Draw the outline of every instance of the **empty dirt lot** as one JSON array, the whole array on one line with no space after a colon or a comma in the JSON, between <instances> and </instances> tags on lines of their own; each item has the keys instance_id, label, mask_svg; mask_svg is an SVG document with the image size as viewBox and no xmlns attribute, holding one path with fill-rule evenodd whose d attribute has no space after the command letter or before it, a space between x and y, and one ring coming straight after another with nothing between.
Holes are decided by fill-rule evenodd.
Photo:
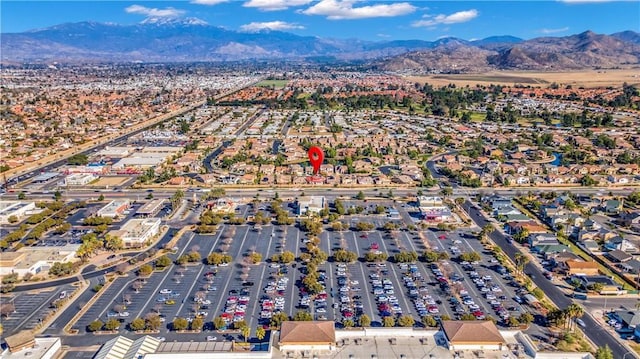
<instances>
[{"instance_id":1,"label":"empty dirt lot","mask_svg":"<svg viewBox=\"0 0 640 359\"><path fill-rule=\"evenodd\" d=\"M629 84L640 84L640 68L634 68L632 69L608 70L589 70L565 72L531 72L509 71L494 71L485 73L471 74L447 74L416 76L408 76L407 80L414 82L427 83L438 86L443 86L452 83L458 86L469 86L474 87L478 84L486 86L492 84L508 85L512 86L517 84L526 86L541 87L547 87L554 82L562 86L571 85L574 87L583 87L588 88L613 86L619 88L625 81Z\"/></svg>"}]
</instances>

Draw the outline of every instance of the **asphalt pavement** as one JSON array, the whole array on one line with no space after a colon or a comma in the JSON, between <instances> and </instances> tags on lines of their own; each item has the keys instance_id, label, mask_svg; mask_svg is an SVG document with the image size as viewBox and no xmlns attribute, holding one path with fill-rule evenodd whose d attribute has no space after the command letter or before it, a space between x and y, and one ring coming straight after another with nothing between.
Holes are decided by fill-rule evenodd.
<instances>
[{"instance_id":1,"label":"asphalt pavement","mask_svg":"<svg viewBox=\"0 0 640 359\"><path fill-rule=\"evenodd\" d=\"M622 358L626 355L638 358L637 354L631 352L597 322L589 313L585 313L581 318L587 326L583 330L587 337L598 347L603 347L606 345L612 350L614 358ZM538 287L542 289L547 297L559 308L563 309L575 302L570 298L550 281L545 278L541 270L532 263L528 262L525 266L524 271ZM493 231L490 235L491 239L515 262L515 255L520 252L515 246L507 241L503 234L498 231ZM472 219L478 226L482 227L490 222L471 202L466 201L462 207L470 214Z\"/></svg>"}]
</instances>

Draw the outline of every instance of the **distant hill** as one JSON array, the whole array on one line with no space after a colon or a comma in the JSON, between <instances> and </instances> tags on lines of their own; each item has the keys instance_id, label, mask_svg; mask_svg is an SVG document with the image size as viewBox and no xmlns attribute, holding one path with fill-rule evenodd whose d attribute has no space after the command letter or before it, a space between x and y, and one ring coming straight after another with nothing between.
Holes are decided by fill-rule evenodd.
<instances>
[{"instance_id":1,"label":"distant hill","mask_svg":"<svg viewBox=\"0 0 640 359\"><path fill-rule=\"evenodd\" d=\"M564 37L548 37L526 40L506 35L470 41L449 37L433 41L418 40L366 41L355 39L333 39L298 35L277 31L240 32L209 25L197 18L177 19L150 19L136 25L122 25L93 22L68 23L25 32L0 34L0 59L4 63L95 62L175 62L198 61L228 61L254 59L293 59L306 60L331 59L368 61L372 67L390 71L447 71L470 72L493 68L528 69L550 69L591 67L596 66L607 67L638 62L640 55L640 34L631 30L610 35L600 35L590 32Z\"/></svg>"},{"instance_id":2,"label":"distant hill","mask_svg":"<svg viewBox=\"0 0 640 359\"><path fill-rule=\"evenodd\" d=\"M443 51L439 48L427 51L412 51L374 62L374 67L381 70L408 72L476 72L491 69L532 70L565 70L589 68L610 68L623 65L640 64L640 44L636 42L640 34L631 31L610 35L595 34L589 30L580 34L563 37L542 37L529 40L512 39L496 40L487 43L482 40L458 45L455 51ZM467 56L460 56L461 52Z\"/></svg>"}]
</instances>

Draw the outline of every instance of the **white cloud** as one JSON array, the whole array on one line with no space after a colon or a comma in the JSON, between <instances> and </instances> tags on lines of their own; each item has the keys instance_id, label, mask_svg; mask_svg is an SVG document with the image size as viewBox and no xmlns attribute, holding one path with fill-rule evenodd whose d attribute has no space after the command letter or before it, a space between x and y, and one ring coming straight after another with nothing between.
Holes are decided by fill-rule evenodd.
<instances>
[{"instance_id":1,"label":"white cloud","mask_svg":"<svg viewBox=\"0 0 640 359\"><path fill-rule=\"evenodd\" d=\"M551 34L556 33L565 32L569 30L569 27L564 27L562 28L552 29L548 29L544 28L537 31L543 34Z\"/></svg>"},{"instance_id":2,"label":"white cloud","mask_svg":"<svg viewBox=\"0 0 640 359\"><path fill-rule=\"evenodd\" d=\"M267 30L282 31L289 30L304 29L304 26L292 23L288 23L283 21L272 21L270 22L253 22L240 26L240 30L246 32L257 32L263 30Z\"/></svg>"},{"instance_id":3,"label":"white cloud","mask_svg":"<svg viewBox=\"0 0 640 359\"><path fill-rule=\"evenodd\" d=\"M205 5L215 5L227 2L230 0L193 0L190 2L194 4Z\"/></svg>"},{"instance_id":4,"label":"white cloud","mask_svg":"<svg viewBox=\"0 0 640 359\"><path fill-rule=\"evenodd\" d=\"M320 0L318 3L303 11L300 12L307 15L316 15L327 16L327 19L334 20L371 18L378 17L393 17L408 14L415 11L416 7L406 2L387 4L380 4L356 7L352 6L360 0Z\"/></svg>"},{"instance_id":5,"label":"white cloud","mask_svg":"<svg viewBox=\"0 0 640 359\"><path fill-rule=\"evenodd\" d=\"M469 21L477 17L478 15L478 11L474 9L469 10L461 11L448 15L440 14L435 16L431 15L425 15L422 17L426 19L413 22L412 25L414 27L431 27L435 26L439 24L450 24L461 23Z\"/></svg>"},{"instance_id":6,"label":"white cloud","mask_svg":"<svg viewBox=\"0 0 640 359\"><path fill-rule=\"evenodd\" d=\"M294 7L299 6L306 5L313 0L249 0L242 5L245 7L254 7L259 9L263 11L271 11L284 10L290 7Z\"/></svg>"},{"instance_id":7,"label":"white cloud","mask_svg":"<svg viewBox=\"0 0 640 359\"><path fill-rule=\"evenodd\" d=\"M149 8L144 6L138 5L132 5L124 9L127 13L138 14L144 15L150 17L178 17L184 15L186 11L177 9L170 7L163 9L153 8Z\"/></svg>"}]
</instances>

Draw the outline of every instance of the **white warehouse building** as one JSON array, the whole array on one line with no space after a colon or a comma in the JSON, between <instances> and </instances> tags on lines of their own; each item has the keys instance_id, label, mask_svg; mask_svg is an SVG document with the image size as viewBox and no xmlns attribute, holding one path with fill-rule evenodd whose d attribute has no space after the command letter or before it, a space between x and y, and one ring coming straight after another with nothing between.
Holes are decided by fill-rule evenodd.
<instances>
[{"instance_id":1,"label":"white warehouse building","mask_svg":"<svg viewBox=\"0 0 640 359\"><path fill-rule=\"evenodd\" d=\"M27 215L36 208L34 202L7 201L0 201L0 223L9 223L9 217L14 216L19 219Z\"/></svg>"}]
</instances>

